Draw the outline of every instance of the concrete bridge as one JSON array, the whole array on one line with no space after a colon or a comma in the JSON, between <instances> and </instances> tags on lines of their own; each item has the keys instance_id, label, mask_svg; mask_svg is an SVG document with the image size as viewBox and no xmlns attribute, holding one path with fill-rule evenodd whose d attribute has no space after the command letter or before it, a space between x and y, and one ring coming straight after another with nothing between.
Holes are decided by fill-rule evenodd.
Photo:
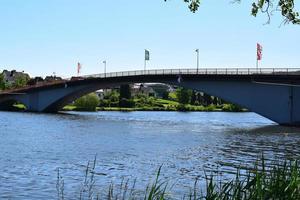
<instances>
[{"instance_id":1,"label":"concrete bridge","mask_svg":"<svg viewBox=\"0 0 300 200\"><path fill-rule=\"evenodd\" d=\"M30 86L18 89L0 92L0 109L4 109L16 102L20 102L26 105L28 111L37 112L57 112L76 99L86 94L102 88L109 88L123 84L140 83L164 83L183 87L203 92L218 97L246 108L282 125L300 126L300 69L290 68L281 69L277 68L252 69L244 68L210 69L175 69L147 70L118 72L85 76L76 80L67 80L45 84Z\"/></svg>"}]
</instances>

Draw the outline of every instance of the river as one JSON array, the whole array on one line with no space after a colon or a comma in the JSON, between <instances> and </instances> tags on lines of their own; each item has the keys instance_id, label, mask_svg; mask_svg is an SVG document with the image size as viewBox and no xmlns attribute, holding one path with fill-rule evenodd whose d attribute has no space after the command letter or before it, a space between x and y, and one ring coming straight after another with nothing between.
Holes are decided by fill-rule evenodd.
<instances>
[{"instance_id":1,"label":"river","mask_svg":"<svg viewBox=\"0 0 300 200\"><path fill-rule=\"evenodd\" d=\"M175 183L174 194L181 194L192 186L195 178L204 176L203 170L209 172L218 171L222 174L229 174L236 171L236 166L250 167L257 158L263 153L267 159L283 158L298 158L300 154L300 129L282 127L254 113L194 112L95 112L69 112L57 114L44 114L13 112L0 112L0 199L56 199L57 168L59 168L64 181L64 192L67 199L78 197L86 166L88 161L93 161L96 155L96 185L102 192L107 190L110 183L118 184L124 179L137 180L137 188L143 189L152 177L153 178L159 166L162 165L162 176Z\"/></svg>"}]
</instances>

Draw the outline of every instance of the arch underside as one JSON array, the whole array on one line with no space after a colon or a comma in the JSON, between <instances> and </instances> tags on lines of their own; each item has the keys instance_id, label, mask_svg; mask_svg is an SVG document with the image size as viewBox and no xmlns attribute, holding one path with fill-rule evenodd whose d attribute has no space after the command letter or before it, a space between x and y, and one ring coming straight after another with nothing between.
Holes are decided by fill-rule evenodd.
<instances>
[{"instance_id":1,"label":"arch underside","mask_svg":"<svg viewBox=\"0 0 300 200\"><path fill-rule=\"evenodd\" d=\"M66 105L72 102L78 98L84 95L97 90L114 87L122 84L141 83L149 82L154 83L162 83L179 86L200 91L236 104L255 112L277 123L285 125L300 125L300 97L300 88L298 87L281 85L274 85L259 83L248 81L236 81L192 80L184 80L178 83L176 78L164 80L158 79L149 81L133 79L123 81L107 82L97 82L86 84L80 84L73 86L47 89L29 93L21 98L27 99L22 102L27 102L27 110L41 112L57 112Z\"/></svg>"},{"instance_id":2,"label":"arch underside","mask_svg":"<svg viewBox=\"0 0 300 200\"><path fill-rule=\"evenodd\" d=\"M10 97L11 98L6 98L1 100L0 103L0 110L7 111L14 111L21 110L14 106L15 104L19 104L20 103L24 105L25 107L26 105L25 103L20 101L18 98Z\"/></svg>"}]
</instances>

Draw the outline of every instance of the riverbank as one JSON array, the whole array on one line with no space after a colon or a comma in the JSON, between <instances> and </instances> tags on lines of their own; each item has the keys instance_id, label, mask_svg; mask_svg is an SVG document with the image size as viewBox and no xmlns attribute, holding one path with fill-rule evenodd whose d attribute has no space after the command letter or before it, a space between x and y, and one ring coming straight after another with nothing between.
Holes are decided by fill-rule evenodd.
<instances>
[{"instance_id":1,"label":"riverbank","mask_svg":"<svg viewBox=\"0 0 300 200\"><path fill-rule=\"evenodd\" d=\"M175 111L198 112L243 112L247 110L233 104L228 103L220 104L199 105L185 104L181 104L175 100L155 98L150 97L145 99L141 98L134 98L133 100L129 100L130 103L126 103L130 106L119 106L119 102L107 103L100 102L99 105L91 109L83 104L81 106L75 103L64 107L62 111Z\"/></svg>"},{"instance_id":2,"label":"riverbank","mask_svg":"<svg viewBox=\"0 0 300 200\"><path fill-rule=\"evenodd\" d=\"M122 111L126 112L137 111L165 111L186 112L246 112L249 110L245 109L241 109L231 104L215 105L204 106L184 105L176 105L177 104L170 106L171 105L161 106L146 106L129 108L127 107L96 107L95 111ZM78 107L74 105L67 105L61 110L64 111L91 111L91 110L83 108ZM26 106L22 104L16 104L9 110L14 111L24 111L26 110Z\"/></svg>"},{"instance_id":3,"label":"riverbank","mask_svg":"<svg viewBox=\"0 0 300 200\"><path fill-rule=\"evenodd\" d=\"M123 111L127 112L134 111L167 111L188 112L247 112L247 110L246 109L242 109L231 104L215 105L204 106L184 105L179 105L179 104L175 106L168 106L170 105L162 106L152 106L134 107L130 108L126 107L96 107L95 111ZM81 108L74 105L69 105L64 107L62 110L65 111L91 111L84 108Z\"/></svg>"}]
</instances>

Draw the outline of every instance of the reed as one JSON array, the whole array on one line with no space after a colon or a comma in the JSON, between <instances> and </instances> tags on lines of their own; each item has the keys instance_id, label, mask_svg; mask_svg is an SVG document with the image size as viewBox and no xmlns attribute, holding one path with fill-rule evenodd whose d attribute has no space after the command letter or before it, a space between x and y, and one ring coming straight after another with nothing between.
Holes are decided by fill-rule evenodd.
<instances>
[{"instance_id":1,"label":"reed","mask_svg":"<svg viewBox=\"0 0 300 200\"><path fill-rule=\"evenodd\" d=\"M193 185L187 193L182 195L180 199L197 200L233 200L268 199L279 199L300 200L300 170L298 161L287 160L280 162L266 164L265 160L263 157L254 164L252 169L244 171L237 169L235 177L230 180L222 180L222 176L217 182L215 174L207 175L205 180L206 184L198 184L202 180L196 179ZM118 186L110 183L106 195L101 195L94 189L95 179L94 173L96 162L96 157L93 163L89 162L85 171L85 177L80 191L80 195L78 199L82 200L86 199L90 200L95 199L120 200L133 200L137 199L152 200L179 199L172 196L172 187L168 186L170 185L168 180L161 178L162 166L158 168L157 173L154 179L146 188L143 192L136 190L136 180L130 183L129 179L120 181L122 182ZM60 200L64 199L64 182L59 171L58 172L57 189L58 199Z\"/></svg>"}]
</instances>

